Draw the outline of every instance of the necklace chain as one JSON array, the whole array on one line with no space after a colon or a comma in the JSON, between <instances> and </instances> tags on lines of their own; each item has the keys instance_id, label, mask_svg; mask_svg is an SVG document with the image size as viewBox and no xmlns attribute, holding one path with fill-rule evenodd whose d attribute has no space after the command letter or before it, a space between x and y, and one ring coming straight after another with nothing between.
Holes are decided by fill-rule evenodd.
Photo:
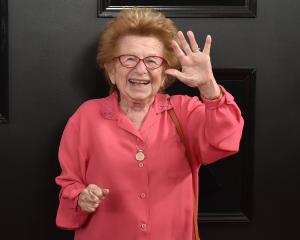
<instances>
[{"instance_id":1,"label":"necklace chain","mask_svg":"<svg viewBox=\"0 0 300 240\"><path fill-rule=\"evenodd\" d=\"M144 152L147 141L148 142L150 134L151 130L150 132L151 128L150 130L151 127L149 127L145 141L143 141L143 146L144 144L143 148L141 148L139 147L137 141L138 143L138 137L136 137L136 147L137 151L135 155L135 159L139 161L143 161L145 158L145 154Z\"/></svg>"}]
</instances>

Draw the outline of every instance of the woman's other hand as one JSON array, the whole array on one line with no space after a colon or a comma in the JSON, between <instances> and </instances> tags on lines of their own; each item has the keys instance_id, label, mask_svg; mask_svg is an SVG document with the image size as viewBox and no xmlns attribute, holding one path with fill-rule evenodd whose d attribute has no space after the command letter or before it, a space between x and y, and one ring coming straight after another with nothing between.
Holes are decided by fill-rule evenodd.
<instances>
[{"instance_id":1,"label":"woman's other hand","mask_svg":"<svg viewBox=\"0 0 300 240\"><path fill-rule=\"evenodd\" d=\"M193 87L197 87L205 98L210 99L217 98L215 97L221 95L220 89L214 78L212 68L210 56L210 51L212 39L210 35L207 36L203 50L201 51L195 39L194 35L192 31L188 31L187 35L189 39L189 44L186 40L182 32L180 30L177 34L181 46L180 47L176 41L172 41L172 46L177 57L182 67L181 72L176 69L167 69L165 73L173 76L188 86Z\"/></svg>"},{"instance_id":2,"label":"woman's other hand","mask_svg":"<svg viewBox=\"0 0 300 240\"><path fill-rule=\"evenodd\" d=\"M88 212L94 212L102 201L105 199L109 192L109 189L102 189L98 187L98 186L94 184L90 184L81 192L78 198L78 205L81 209L82 210Z\"/></svg>"}]
</instances>

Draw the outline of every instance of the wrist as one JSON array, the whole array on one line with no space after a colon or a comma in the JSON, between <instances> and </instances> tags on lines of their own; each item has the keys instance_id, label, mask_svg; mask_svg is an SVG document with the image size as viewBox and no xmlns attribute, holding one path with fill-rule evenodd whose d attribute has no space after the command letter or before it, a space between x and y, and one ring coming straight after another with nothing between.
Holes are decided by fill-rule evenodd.
<instances>
[{"instance_id":1,"label":"wrist","mask_svg":"<svg viewBox=\"0 0 300 240\"><path fill-rule=\"evenodd\" d=\"M212 101L221 99L223 96L221 89L219 93L219 94L212 97L210 96L211 97L207 97L201 94L202 99L208 100Z\"/></svg>"},{"instance_id":2,"label":"wrist","mask_svg":"<svg viewBox=\"0 0 300 240\"><path fill-rule=\"evenodd\" d=\"M215 79L204 84L199 87L198 88L200 92L201 97L207 100L216 100L220 99L223 95L220 86L216 83Z\"/></svg>"}]
</instances>

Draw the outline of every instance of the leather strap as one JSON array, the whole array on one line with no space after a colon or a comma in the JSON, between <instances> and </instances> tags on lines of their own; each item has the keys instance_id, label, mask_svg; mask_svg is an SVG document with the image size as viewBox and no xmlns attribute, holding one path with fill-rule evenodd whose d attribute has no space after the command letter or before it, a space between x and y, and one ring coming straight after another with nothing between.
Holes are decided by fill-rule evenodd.
<instances>
[{"instance_id":1,"label":"leather strap","mask_svg":"<svg viewBox=\"0 0 300 240\"><path fill-rule=\"evenodd\" d=\"M176 128L176 130L181 140L181 141L184 145L186 150L186 154L192 171L192 165L191 156L188 149L186 140L180 123L175 112L173 108L171 109L169 109L168 112ZM198 223L198 207L196 204L196 198L194 188L193 189L193 218L194 228L195 238L196 240L200 240L199 234Z\"/></svg>"}]
</instances>

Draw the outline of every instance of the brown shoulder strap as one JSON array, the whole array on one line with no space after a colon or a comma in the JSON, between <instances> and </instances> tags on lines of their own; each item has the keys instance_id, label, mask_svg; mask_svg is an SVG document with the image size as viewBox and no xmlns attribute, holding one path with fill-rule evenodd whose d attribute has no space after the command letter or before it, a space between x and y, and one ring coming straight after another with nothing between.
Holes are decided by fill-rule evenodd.
<instances>
[{"instance_id":1,"label":"brown shoulder strap","mask_svg":"<svg viewBox=\"0 0 300 240\"><path fill-rule=\"evenodd\" d=\"M192 164L191 159L187 145L181 125L173 108L171 109L169 109L168 112L176 128L176 130L181 140L185 147L187 156L191 169L192 171ZM195 238L196 240L200 240L198 226L198 209L196 205L196 199L194 189L193 190L193 216L194 228Z\"/></svg>"},{"instance_id":2,"label":"brown shoulder strap","mask_svg":"<svg viewBox=\"0 0 300 240\"><path fill-rule=\"evenodd\" d=\"M169 109L168 111L170 116L172 119L174 123L178 134L183 144L186 146L186 143L182 128L180 123L174 110L175 109Z\"/></svg>"}]
</instances>

